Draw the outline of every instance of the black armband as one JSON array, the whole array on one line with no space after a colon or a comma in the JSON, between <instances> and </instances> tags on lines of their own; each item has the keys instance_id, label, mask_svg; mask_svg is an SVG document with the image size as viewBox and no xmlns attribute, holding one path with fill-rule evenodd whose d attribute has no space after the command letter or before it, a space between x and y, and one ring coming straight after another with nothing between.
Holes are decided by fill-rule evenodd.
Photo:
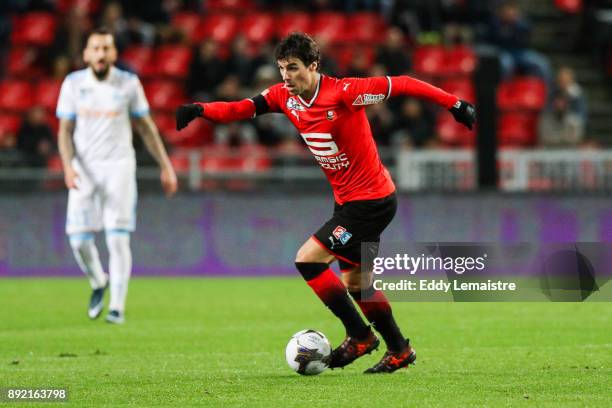
<instances>
[{"instance_id":1,"label":"black armband","mask_svg":"<svg viewBox=\"0 0 612 408\"><path fill-rule=\"evenodd\" d=\"M256 116L270 112L269 111L269 107L268 103L263 95L259 94L251 99L253 102L255 106L255 112Z\"/></svg>"}]
</instances>

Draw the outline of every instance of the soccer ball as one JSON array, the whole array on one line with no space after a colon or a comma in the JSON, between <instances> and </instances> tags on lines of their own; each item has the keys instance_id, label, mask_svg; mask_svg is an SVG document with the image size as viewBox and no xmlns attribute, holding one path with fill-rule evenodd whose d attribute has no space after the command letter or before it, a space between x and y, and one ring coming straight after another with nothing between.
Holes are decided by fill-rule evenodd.
<instances>
[{"instance_id":1,"label":"soccer ball","mask_svg":"<svg viewBox=\"0 0 612 408\"><path fill-rule=\"evenodd\" d=\"M331 354L331 346L329 340L321 333L315 330L307 329L294 334L289 341L286 348L286 360L290 367L299 374L304 375L314 375L319 374L325 370L328 366L322 360Z\"/></svg>"}]
</instances>

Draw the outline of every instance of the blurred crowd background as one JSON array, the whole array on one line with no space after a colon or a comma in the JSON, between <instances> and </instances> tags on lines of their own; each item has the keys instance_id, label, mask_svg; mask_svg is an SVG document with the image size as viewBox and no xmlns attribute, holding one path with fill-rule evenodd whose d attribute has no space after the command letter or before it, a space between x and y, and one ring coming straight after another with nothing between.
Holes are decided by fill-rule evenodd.
<instances>
[{"instance_id":1,"label":"blurred crowd background","mask_svg":"<svg viewBox=\"0 0 612 408\"><path fill-rule=\"evenodd\" d=\"M3 0L0 4L0 146L0 168L41 167L57 172L62 168L57 155L55 107L61 82L70 71L84 67L81 57L87 32L96 26L106 26L114 33L120 56L117 66L137 73L143 83L157 125L179 171L189 170L186 152L195 150L244 152L271 151L290 154L304 149L299 136L283 115L265 115L254 120L223 125L197 121L181 133L174 131L174 108L188 101L234 100L253 96L281 79L272 56L277 40L293 30L310 33L323 49L322 73L334 76L367 76L408 74L433 83L477 105L475 88L479 54L494 51L500 58L500 82L497 93L497 144L503 148L549 149L560 148L603 149L612 143L612 1L564 0L496 1L472 0L316 0L293 2L262 0ZM411 98L397 98L367 109L374 136L383 149L448 149L474 148L477 133L466 131L445 112ZM135 136L138 158L141 163L153 163Z\"/></svg>"}]
</instances>

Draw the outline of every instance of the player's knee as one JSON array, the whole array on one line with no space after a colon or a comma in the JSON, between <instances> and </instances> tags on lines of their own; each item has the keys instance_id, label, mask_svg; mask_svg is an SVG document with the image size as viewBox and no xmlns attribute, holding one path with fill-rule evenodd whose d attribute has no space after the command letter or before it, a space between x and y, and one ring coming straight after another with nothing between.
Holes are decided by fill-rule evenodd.
<instances>
[{"instance_id":1,"label":"player's knee","mask_svg":"<svg viewBox=\"0 0 612 408\"><path fill-rule=\"evenodd\" d=\"M296 261L295 264L296 267L302 276L307 282L315 278L325 271L330 266L326 263L306 262L300 262Z\"/></svg>"},{"instance_id":2,"label":"player's knee","mask_svg":"<svg viewBox=\"0 0 612 408\"><path fill-rule=\"evenodd\" d=\"M130 249L130 235L128 231L122 230L111 230L106 232L106 241L108 249L110 253L115 253L120 254L125 253L129 253Z\"/></svg>"},{"instance_id":3,"label":"player's knee","mask_svg":"<svg viewBox=\"0 0 612 408\"><path fill-rule=\"evenodd\" d=\"M69 240L71 248L75 251L80 252L86 251L94 245L94 233L79 233L77 234L72 234L69 236Z\"/></svg>"}]
</instances>

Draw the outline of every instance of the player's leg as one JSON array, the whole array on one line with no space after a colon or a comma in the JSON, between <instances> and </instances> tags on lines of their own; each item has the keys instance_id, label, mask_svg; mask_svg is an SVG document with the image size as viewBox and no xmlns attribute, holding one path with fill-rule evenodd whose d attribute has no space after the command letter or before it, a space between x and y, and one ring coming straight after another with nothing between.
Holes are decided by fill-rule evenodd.
<instances>
[{"instance_id":1,"label":"player's leg","mask_svg":"<svg viewBox=\"0 0 612 408\"><path fill-rule=\"evenodd\" d=\"M135 228L137 193L135 174L135 165L131 163L116 163L100 171L106 175L102 183L104 190L103 219L106 236L106 242L109 253L110 297L109 312L105 320L111 323L123 323L129 283L132 267L132 255L130 245L130 234Z\"/></svg>"},{"instance_id":2,"label":"player's leg","mask_svg":"<svg viewBox=\"0 0 612 408\"><path fill-rule=\"evenodd\" d=\"M350 293L357 303L366 317L372 325L382 336L387 346L387 351L379 363L367 370L366 373L392 372L414 362L416 358L416 353L409 344L409 340L404 337L393 315L392 309L385 295L382 291L374 289L372 285L372 271L364 272L361 267L356 267L341 263L343 281Z\"/></svg>"},{"instance_id":3,"label":"player's leg","mask_svg":"<svg viewBox=\"0 0 612 408\"><path fill-rule=\"evenodd\" d=\"M331 254L317 242L315 238L311 237L302 245L296 256L295 263L296 267L308 284L322 301L342 322L345 327L348 336L361 339L368 336L370 329L365 323L348 295L346 288L338 277L332 270L329 264L336 258Z\"/></svg>"},{"instance_id":4,"label":"player's leg","mask_svg":"<svg viewBox=\"0 0 612 408\"><path fill-rule=\"evenodd\" d=\"M114 229L106 231L106 242L109 253L110 293L109 313L106 320L113 323L123 323L125 307L132 266L132 256L130 246L130 232L125 230Z\"/></svg>"},{"instance_id":5,"label":"player's leg","mask_svg":"<svg viewBox=\"0 0 612 408\"><path fill-rule=\"evenodd\" d=\"M104 272L100 260L94 237L94 231L98 231L101 227L99 206L94 184L87 171L79 168L79 189L69 189L67 212L66 230L73 254L80 268L88 278L92 291L89 303L88 314L93 320L99 316L103 308L103 302L104 292L108 282L108 277Z\"/></svg>"}]
</instances>

